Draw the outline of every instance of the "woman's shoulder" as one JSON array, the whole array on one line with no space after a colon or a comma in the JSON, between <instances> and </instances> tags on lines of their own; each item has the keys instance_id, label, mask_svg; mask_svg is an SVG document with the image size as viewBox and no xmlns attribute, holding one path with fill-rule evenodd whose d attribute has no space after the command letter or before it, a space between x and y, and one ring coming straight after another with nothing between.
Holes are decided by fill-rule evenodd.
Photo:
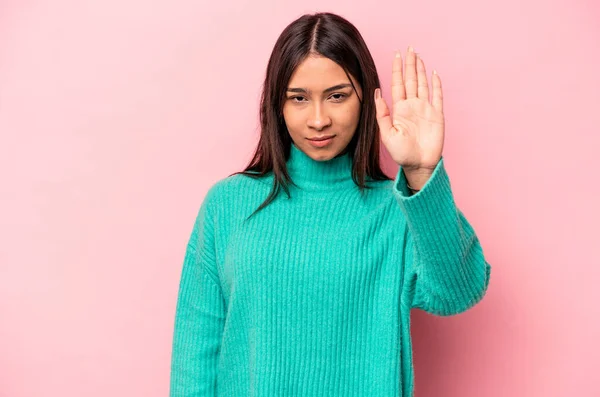
<instances>
[{"instance_id":1,"label":"woman's shoulder","mask_svg":"<svg viewBox=\"0 0 600 397\"><path fill-rule=\"evenodd\" d=\"M268 193L272 186L272 175L268 174L264 176L254 175L251 176L246 174L237 173L219 179L210 186L204 200L208 205L230 205L248 195L254 196L258 193Z\"/></svg>"},{"instance_id":2,"label":"woman's shoulder","mask_svg":"<svg viewBox=\"0 0 600 397\"><path fill-rule=\"evenodd\" d=\"M376 180L372 178L367 178L366 183L365 183L369 190L377 194L385 194L393 188L394 180L392 179L378 179Z\"/></svg>"}]
</instances>

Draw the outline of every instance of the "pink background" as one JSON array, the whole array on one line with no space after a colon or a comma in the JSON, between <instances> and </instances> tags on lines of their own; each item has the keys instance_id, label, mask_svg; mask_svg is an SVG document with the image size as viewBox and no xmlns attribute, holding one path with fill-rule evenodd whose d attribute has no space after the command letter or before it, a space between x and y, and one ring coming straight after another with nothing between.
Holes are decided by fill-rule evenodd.
<instances>
[{"instance_id":1,"label":"pink background","mask_svg":"<svg viewBox=\"0 0 600 397\"><path fill-rule=\"evenodd\" d=\"M258 2L23 0L2 0L0 10L0 397L167 396L174 311L184 250L198 207L211 184L246 165L256 141L258 99L268 56L281 29L304 12L333 11L346 17L360 29L374 56L388 102L393 50L413 45L425 60L429 74L435 67L443 79L447 128L444 154L457 202L477 231L493 269L489 293L477 307L457 317L439 318L414 310L413 321L417 396L599 396L600 388L597 375L600 352L599 181L597 170L600 129L600 6L591 0L415 1L368 1L352 5L350 1ZM392 175L397 168L385 156L385 169Z\"/></svg>"}]
</instances>

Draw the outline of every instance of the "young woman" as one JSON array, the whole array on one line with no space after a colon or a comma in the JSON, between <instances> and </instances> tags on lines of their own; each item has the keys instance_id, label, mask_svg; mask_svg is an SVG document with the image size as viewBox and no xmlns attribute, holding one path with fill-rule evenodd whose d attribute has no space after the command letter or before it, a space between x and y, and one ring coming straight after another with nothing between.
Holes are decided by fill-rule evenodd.
<instances>
[{"instance_id":1,"label":"young woman","mask_svg":"<svg viewBox=\"0 0 600 397\"><path fill-rule=\"evenodd\" d=\"M409 47L405 66L399 52L393 62L391 113L381 95L376 68L362 36L350 22L335 14L321 13L299 17L282 32L269 59L260 108L261 136L254 157L246 169L221 180L210 188L201 206L186 250L176 311L171 374L171 396L345 396L393 397L414 395L409 309L418 308L442 317L464 312L482 299L488 287L490 270L475 232L455 204L442 156L444 133L441 78L433 72L431 98L424 63ZM379 165L380 138L400 169L393 181L383 173Z\"/></svg>"}]
</instances>

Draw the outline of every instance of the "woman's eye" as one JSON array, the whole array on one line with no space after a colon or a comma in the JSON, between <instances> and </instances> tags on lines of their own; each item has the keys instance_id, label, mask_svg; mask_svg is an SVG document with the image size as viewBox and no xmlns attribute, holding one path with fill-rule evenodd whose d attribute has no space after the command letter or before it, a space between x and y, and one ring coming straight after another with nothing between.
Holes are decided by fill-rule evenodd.
<instances>
[{"instance_id":1,"label":"woman's eye","mask_svg":"<svg viewBox=\"0 0 600 397\"><path fill-rule=\"evenodd\" d=\"M343 100L347 95L342 93L338 93L330 96L330 98L332 98L334 102L339 102ZM301 96L296 96L288 98L292 101L296 103L303 103L305 98Z\"/></svg>"}]
</instances>

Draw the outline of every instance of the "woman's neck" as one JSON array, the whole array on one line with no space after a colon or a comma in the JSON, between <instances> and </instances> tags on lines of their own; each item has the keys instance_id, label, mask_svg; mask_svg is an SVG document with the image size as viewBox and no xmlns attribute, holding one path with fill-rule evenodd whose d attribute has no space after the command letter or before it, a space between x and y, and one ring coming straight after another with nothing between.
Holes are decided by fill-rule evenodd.
<instances>
[{"instance_id":1,"label":"woman's neck","mask_svg":"<svg viewBox=\"0 0 600 397\"><path fill-rule=\"evenodd\" d=\"M287 161L288 172L294 183L302 190L327 190L345 188L351 187L355 183L352 179L352 158L349 152L345 151L341 154L329 160L319 161L313 159L305 153L292 142L290 151L290 155Z\"/></svg>"}]
</instances>

